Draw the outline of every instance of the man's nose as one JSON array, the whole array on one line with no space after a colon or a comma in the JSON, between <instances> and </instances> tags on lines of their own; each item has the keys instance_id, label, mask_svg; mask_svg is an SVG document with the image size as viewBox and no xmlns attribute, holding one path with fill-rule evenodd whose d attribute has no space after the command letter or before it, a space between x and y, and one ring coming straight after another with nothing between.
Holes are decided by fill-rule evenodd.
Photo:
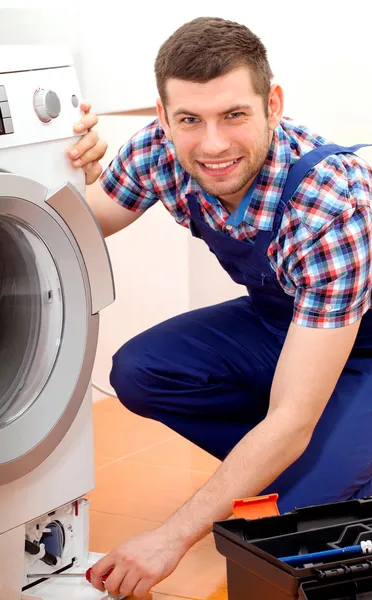
<instances>
[{"instance_id":1,"label":"man's nose","mask_svg":"<svg viewBox=\"0 0 372 600\"><path fill-rule=\"evenodd\" d=\"M205 131L204 130L200 150L201 148L201 153L207 157L213 158L218 156L229 150L231 144L225 132L220 128L214 125L206 126Z\"/></svg>"}]
</instances>

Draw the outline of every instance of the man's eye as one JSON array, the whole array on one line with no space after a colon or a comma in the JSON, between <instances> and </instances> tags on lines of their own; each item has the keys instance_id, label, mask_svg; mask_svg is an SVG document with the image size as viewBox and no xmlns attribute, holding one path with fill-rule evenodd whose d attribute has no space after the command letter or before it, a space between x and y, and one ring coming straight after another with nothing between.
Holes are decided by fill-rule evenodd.
<instances>
[{"instance_id":1,"label":"man's eye","mask_svg":"<svg viewBox=\"0 0 372 600\"><path fill-rule=\"evenodd\" d=\"M245 114L242 112L234 112L227 115L227 117L231 117L233 119L239 118L241 116Z\"/></svg>"},{"instance_id":2,"label":"man's eye","mask_svg":"<svg viewBox=\"0 0 372 600\"><path fill-rule=\"evenodd\" d=\"M197 118L191 117L187 117L183 119L183 123L184 122L187 124L195 124L198 120Z\"/></svg>"}]
</instances>

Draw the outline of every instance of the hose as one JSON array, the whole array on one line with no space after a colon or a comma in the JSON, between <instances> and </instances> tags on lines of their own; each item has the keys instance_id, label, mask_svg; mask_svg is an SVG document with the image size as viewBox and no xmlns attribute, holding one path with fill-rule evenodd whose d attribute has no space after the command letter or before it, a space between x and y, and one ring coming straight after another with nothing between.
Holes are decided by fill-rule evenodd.
<instances>
[{"instance_id":1,"label":"hose","mask_svg":"<svg viewBox=\"0 0 372 600\"><path fill-rule=\"evenodd\" d=\"M92 387L101 392L111 397L117 398L117 395L112 391L100 386L94 381L92 381Z\"/></svg>"}]
</instances>

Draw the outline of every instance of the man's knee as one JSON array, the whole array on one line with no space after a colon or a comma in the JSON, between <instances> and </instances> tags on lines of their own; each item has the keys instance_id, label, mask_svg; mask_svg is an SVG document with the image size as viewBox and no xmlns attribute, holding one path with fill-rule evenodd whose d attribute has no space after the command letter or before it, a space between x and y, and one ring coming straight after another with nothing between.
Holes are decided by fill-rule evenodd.
<instances>
[{"instance_id":1,"label":"man's knee","mask_svg":"<svg viewBox=\"0 0 372 600\"><path fill-rule=\"evenodd\" d=\"M135 337L121 347L115 354L112 360L112 367L110 375L110 384L114 389L121 403L132 412L144 416L148 416L149 402L149 396L144 385L144 373L140 365L142 364L141 355L143 356L143 343Z\"/></svg>"}]
</instances>

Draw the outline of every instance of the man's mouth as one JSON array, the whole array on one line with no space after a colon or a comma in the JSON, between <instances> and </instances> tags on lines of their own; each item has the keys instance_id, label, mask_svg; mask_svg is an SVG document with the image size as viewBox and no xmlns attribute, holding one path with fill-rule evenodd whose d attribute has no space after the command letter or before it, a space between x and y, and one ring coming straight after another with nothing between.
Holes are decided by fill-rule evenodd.
<instances>
[{"instance_id":1,"label":"man's mouth","mask_svg":"<svg viewBox=\"0 0 372 600\"><path fill-rule=\"evenodd\" d=\"M228 161L215 163L202 162L198 161L198 163L203 172L213 175L223 175L228 174L235 169L242 159L242 157Z\"/></svg>"}]
</instances>

